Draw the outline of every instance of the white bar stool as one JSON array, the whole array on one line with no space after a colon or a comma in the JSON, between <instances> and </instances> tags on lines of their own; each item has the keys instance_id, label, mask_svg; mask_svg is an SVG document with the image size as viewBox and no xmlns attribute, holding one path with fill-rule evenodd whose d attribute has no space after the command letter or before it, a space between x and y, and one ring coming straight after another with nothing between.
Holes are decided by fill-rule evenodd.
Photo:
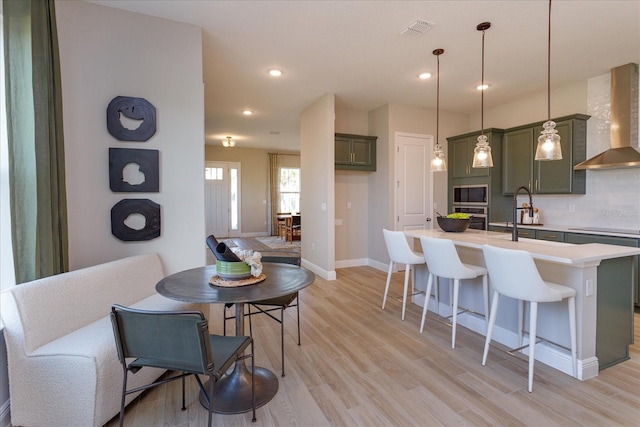
<instances>
[{"instance_id":1,"label":"white bar stool","mask_svg":"<svg viewBox=\"0 0 640 427\"><path fill-rule=\"evenodd\" d=\"M404 233L400 231L391 231L383 228L383 233L388 253L390 260L388 274L383 298L382 309L384 309L390 284L391 277L394 263L406 265L404 281L404 288L402 304L402 321L405 317L405 313L409 277L410 271L412 274L412 295L415 284L415 270L410 267L413 265L422 264L426 263L421 254L415 252L411 249Z\"/></svg>"},{"instance_id":2,"label":"white bar stool","mask_svg":"<svg viewBox=\"0 0 640 427\"><path fill-rule=\"evenodd\" d=\"M423 236L420 239L429 274L426 292L426 295L430 295L432 285L434 280L434 276L453 280L452 317L452 348L455 348L456 331L457 321L460 280L467 279L474 279L481 276L483 288L485 325L488 325L488 315L489 311L487 269L483 267L469 264L462 263L455 247L452 241L448 239L442 239ZM423 309L420 333L423 331L427 310L426 302Z\"/></svg>"},{"instance_id":3,"label":"white bar stool","mask_svg":"<svg viewBox=\"0 0 640 427\"><path fill-rule=\"evenodd\" d=\"M492 286L494 290L489 323L481 365L485 366L493 329L497 315L499 296L504 295L519 300L519 335L520 345L522 345L523 304L525 300L530 303L529 348L528 392L532 392L535 354L538 303L562 301L567 298L568 302L573 376L577 377L576 328L575 289L562 285L546 281L542 279L530 253L525 251L499 248L488 245L483 245L483 251Z\"/></svg>"}]
</instances>

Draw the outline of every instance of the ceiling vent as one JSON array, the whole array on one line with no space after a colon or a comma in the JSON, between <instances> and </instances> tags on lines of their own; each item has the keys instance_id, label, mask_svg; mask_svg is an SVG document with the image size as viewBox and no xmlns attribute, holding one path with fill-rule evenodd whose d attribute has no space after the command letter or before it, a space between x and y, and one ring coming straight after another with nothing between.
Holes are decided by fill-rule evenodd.
<instances>
[{"instance_id":1,"label":"ceiling vent","mask_svg":"<svg viewBox=\"0 0 640 427\"><path fill-rule=\"evenodd\" d=\"M428 22L424 20L416 20L400 32L401 35L410 38L416 38L418 37L435 26L435 24Z\"/></svg>"}]
</instances>

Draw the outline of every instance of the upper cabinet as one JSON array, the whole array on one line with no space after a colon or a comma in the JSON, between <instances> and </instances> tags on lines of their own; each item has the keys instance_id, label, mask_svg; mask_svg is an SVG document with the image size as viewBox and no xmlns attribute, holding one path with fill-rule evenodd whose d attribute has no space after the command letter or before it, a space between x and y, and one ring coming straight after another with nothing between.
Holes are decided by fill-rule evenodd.
<instances>
[{"instance_id":1,"label":"upper cabinet","mask_svg":"<svg viewBox=\"0 0 640 427\"><path fill-rule=\"evenodd\" d=\"M478 177L486 177L490 176L490 168L472 168L474 150L480 131L468 134L447 138L448 144L449 179L473 178ZM501 134L501 130L492 129L488 129L484 132L488 139L490 146L492 146L497 134Z\"/></svg>"},{"instance_id":2,"label":"upper cabinet","mask_svg":"<svg viewBox=\"0 0 640 427\"><path fill-rule=\"evenodd\" d=\"M335 133L335 169L345 170L372 171L376 171L376 145L377 137L373 136L366 136L347 134Z\"/></svg>"},{"instance_id":3,"label":"upper cabinet","mask_svg":"<svg viewBox=\"0 0 640 427\"><path fill-rule=\"evenodd\" d=\"M542 122L535 123L505 130L504 136L502 172L502 190L505 195L513 194L514 189L523 185L529 187L533 193L542 194L585 194L586 188L586 170L574 171L572 167L586 159L586 122L590 116L579 114L556 119L558 133L561 138L561 143L563 159L554 161L535 161L534 159L538 136L542 130Z\"/></svg>"}]
</instances>

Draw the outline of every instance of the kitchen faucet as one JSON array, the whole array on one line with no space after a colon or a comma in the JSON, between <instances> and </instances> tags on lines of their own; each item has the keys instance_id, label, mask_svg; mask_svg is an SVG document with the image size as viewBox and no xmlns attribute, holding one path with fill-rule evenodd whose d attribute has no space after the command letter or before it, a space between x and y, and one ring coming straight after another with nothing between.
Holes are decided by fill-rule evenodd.
<instances>
[{"instance_id":1,"label":"kitchen faucet","mask_svg":"<svg viewBox=\"0 0 640 427\"><path fill-rule=\"evenodd\" d=\"M517 217L517 211L520 209L529 209L529 216L533 218L533 210L532 195L529 189L525 186L520 186L514 190L513 197L513 222L512 237L512 241L518 241L518 237L517 224L518 224ZM529 199L529 207L527 208L517 206L517 196L520 190L524 190L528 193Z\"/></svg>"}]
</instances>

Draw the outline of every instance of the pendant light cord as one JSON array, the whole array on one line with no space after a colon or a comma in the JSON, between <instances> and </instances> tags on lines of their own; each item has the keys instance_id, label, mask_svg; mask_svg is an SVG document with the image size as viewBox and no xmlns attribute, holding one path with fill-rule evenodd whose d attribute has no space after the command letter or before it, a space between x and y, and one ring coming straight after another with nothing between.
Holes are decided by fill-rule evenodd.
<instances>
[{"instance_id":1,"label":"pendant light cord","mask_svg":"<svg viewBox=\"0 0 640 427\"><path fill-rule=\"evenodd\" d=\"M436 121L436 146L439 146L439 85L440 69L439 54L437 54L437 100Z\"/></svg>"},{"instance_id":2,"label":"pendant light cord","mask_svg":"<svg viewBox=\"0 0 640 427\"><path fill-rule=\"evenodd\" d=\"M484 41L485 37L485 31L483 28L482 33L482 60L481 83L481 135L484 135L484 93L485 89L484 84L484 73L485 43Z\"/></svg>"},{"instance_id":3,"label":"pendant light cord","mask_svg":"<svg viewBox=\"0 0 640 427\"><path fill-rule=\"evenodd\" d=\"M547 68L548 78L548 120L551 120L550 109L550 67L551 69L550 63L551 55L550 51L551 47L551 0L549 0L548 23L548 66Z\"/></svg>"}]
</instances>

